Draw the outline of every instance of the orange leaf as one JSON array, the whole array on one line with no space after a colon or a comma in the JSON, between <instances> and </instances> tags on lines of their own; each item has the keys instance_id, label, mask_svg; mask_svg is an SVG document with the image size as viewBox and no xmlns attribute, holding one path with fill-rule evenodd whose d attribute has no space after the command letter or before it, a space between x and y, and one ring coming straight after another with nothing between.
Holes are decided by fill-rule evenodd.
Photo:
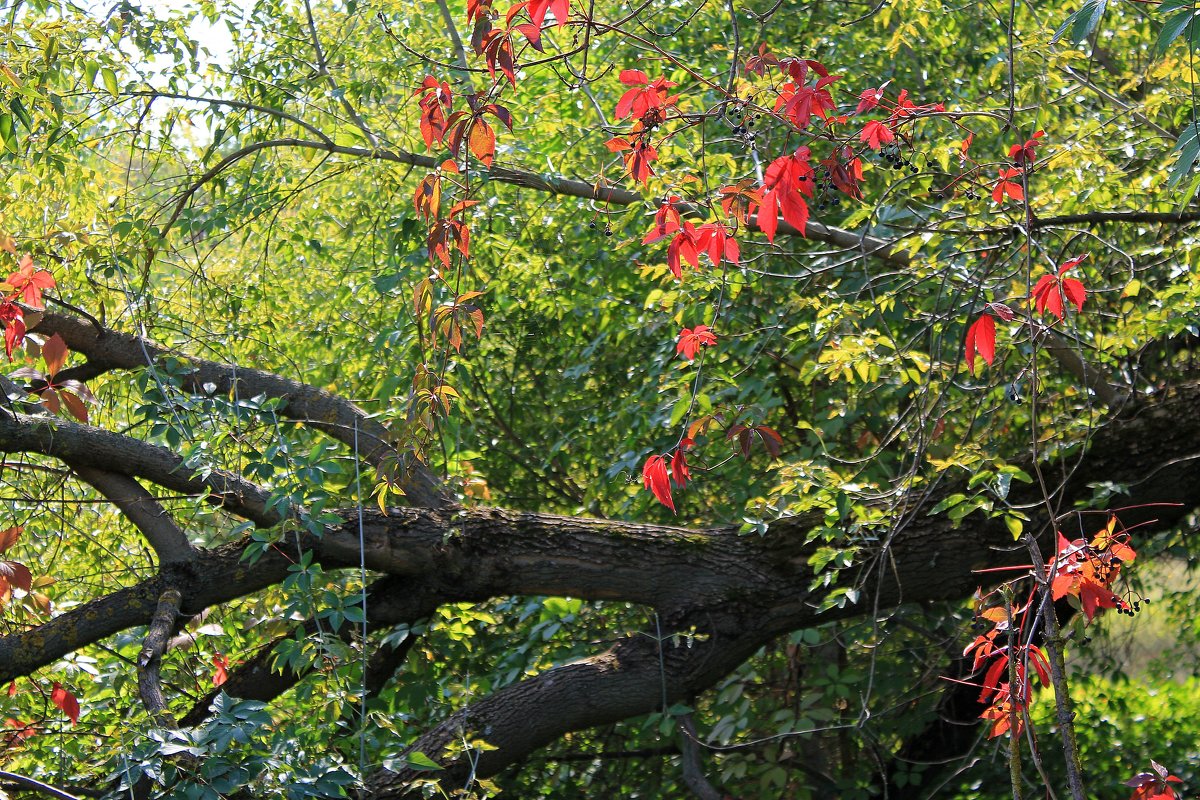
<instances>
[{"instance_id":1,"label":"orange leaf","mask_svg":"<svg viewBox=\"0 0 1200 800\"><path fill-rule=\"evenodd\" d=\"M23 526L15 526L10 528L0 531L0 553L4 552L15 543L23 531Z\"/></svg>"},{"instance_id":2,"label":"orange leaf","mask_svg":"<svg viewBox=\"0 0 1200 800\"><path fill-rule=\"evenodd\" d=\"M46 341L42 348L42 357L46 365L47 373L51 378L60 371L65 362L68 351L67 345L60 335L56 333Z\"/></svg>"}]
</instances>

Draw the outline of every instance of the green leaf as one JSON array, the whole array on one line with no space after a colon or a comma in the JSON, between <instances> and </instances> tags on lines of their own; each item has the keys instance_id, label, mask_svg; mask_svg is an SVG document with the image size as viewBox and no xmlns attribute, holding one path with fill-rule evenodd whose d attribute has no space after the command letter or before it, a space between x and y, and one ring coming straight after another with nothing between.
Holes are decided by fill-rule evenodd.
<instances>
[{"instance_id":1,"label":"green leaf","mask_svg":"<svg viewBox=\"0 0 1200 800\"><path fill-rule=\"evenodd\" d=\"M966 500L966 495L959 493L955 493L945 498L934 506L928 513L928 516L933 516L960 504Z\"/></svg>"},{"instance_id":2,"label":"green leaf","mask_svg":"<svg viewBox=\"0 0 1200 800\"><path fill-rule=\"evenodd\" d=\"M1050 43L1057 43L1070 27L1071 32L1070 38L1073 43L1077 44L1085 40L1096 30L1107 5L1107 0L1086 0L1082 8L1070 15L1057 30Z\"/></svg>"},{"instance_id":3,"label":"green leaf","mask_svg":"<svg viewBox=\"0 0 1200 800\"><path fill-rule=\"evenodd\" d=\"M442 767L420 751L414 751L405 755L405 761L409 767L417 771L442 771Z\"/></svg>"},{"instance_id":4,"label":"green leaf","mask_svg":"<svg viewBox=\"0 0 1200 800\"><path fill-rule=\"evenodd\" d=\"M1156 56L1162 56L1174 40L1179 37L1189 23L1197 20L1197 13L1189 10L1178 14L1170 19L1163 25L1156 43L1154 52Z\"/></svg>"},{"instance_id":5,"label":"green leaf","mask_svg":"<svg viewBox=\"0 0 1200 800\"><path fill-rule=\"evenodd\" d=\"M100 69L101 78L106 89L114 99L119 95L119 90L115 71L112 68L107 67Z\"/></svg>"},{"instance_id":6,"label":"green leaf","mask_svg":"<svg viewBox=\"0 0 1200 800\"><path fill-rule=\"evenodd\" d=\"M1200 120L1193 119L1181 133L1174 149L1180 154L1178 159L1171 169L1171 173L1167 187L1174 188L1191 172L1200 157Z\"/></svg>"}]
</instances>

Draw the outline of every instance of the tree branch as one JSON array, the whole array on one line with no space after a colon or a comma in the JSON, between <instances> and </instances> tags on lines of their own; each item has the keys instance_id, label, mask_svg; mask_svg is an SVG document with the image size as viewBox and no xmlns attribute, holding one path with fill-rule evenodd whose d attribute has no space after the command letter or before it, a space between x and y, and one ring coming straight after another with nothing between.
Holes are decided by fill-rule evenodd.
<instances>
[{"instance_id":1,"label":"tree branch","mask_svg":"<svg viewBox=\"0 0 1200 800\"><path fill-rule=\"evenodd\" d=\"M286 401L278 411L285 418L304 423L351 447L357 442L359 456L376 467L385 467L388 461L400 457L386 428L351 402L322 389L263 370L231 366L203 359L186 358L192 369L182 379L182 389L195 394L252 397L260 394ZM167 349L140 337L94 326L70 315L46 312L34 330L45 335L60 334L70 349L87 357L86 375L73 373L78 367L62 371L61 379L85 380L115 369L130 370L153 366L171 353ZM438 486L436 478L414 460L402 477L401 487L412 504L433 507L445 507L450 501Z\"/></svg>"},{"instance_id":2,"label":"tree branch","mask_svg":"<svg viewBox=\"0 0 1200 800\"><path fill-rule=\"evenodd\" d=\"M160 675L161 659L172 634L179 611L181 596L176 589L168 589L160 596L157 607L150 622L137 663L139 694L150 717L157 727L175 729L178 725L162 692Z\"/></svg>"},{"instance_id":3,"label":"tree branch","mask_svg":"<svg viewBox=\"0 0 1200 800\"><path fill-rule=\"evenodd\" d=\"M257 651L254 655L230 671L229 680L218 690L214 690L195 703L179 722L184 726L195 726L208 717L208 711L219 690L242 699L270 702L303 680L312 671L287 669L281 672L272 668L274 648L286 637L280 637ZM432 614L443 601L442 595L423 582L387 577L373 583L368 592L369 626L371 630L378 630L404 623L413 623ZM369 695L376 695L402 664L417 637L411 635L396 647L380 647L368 659L365 685ZM301 627L305 636L311 636L319 630L316 621L311 618ZM339 637L348 642L355 632L348 626L343 628Z\"/></svg>"},{"instance_id":4,"label":"tree branch","mask_svg":"<svg viewBox=\"0 0 1200 800\"><path fill-rule=\"evenodd\" d=\"M0 412L0 452L36 453L58 459L77 471L81 468L109 470L118 465L127 476L143 478L163 487L188 495L199 496L231 513L253 521L260 527L271 528L284 519L276 510L268 508L269 496L262 488L225 470L208 467L201 472L189 466L182 457L164 448L102 429L66 420L36 415L14 414Z\"/></svg>"},{"instance_id":5,"label":"tree branch","mask_svg":"<svg viewBox=\"0 0 1200 800\"><path fill-rule=\"evenodd\" d=\"M96 489L118 508L137 527L157 554L160 565L186 561L196 552L183 532L152 495L134 479L114 472L87 466L75 467L76 474Z\"/></svg>"}]
</instances>

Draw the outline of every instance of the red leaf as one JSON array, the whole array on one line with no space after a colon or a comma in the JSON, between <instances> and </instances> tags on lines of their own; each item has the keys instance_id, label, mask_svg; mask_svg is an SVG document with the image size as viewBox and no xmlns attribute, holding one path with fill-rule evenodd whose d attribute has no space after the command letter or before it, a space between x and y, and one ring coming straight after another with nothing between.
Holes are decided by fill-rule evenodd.
<instances>
[{"instance_id":1,"label":"red leaf","mask_svg":"<svg viewBox=\"0 0 1200 800\"><path fill-rule=\"evenodd\" d=\"M643 480L645 488L651 491L658 500L674 512L676 511L671 492L666 461L662 455L653 455L646 460L643 469Z\"/></svg>"},{"instance_id":2,"label":"red leaf","mask_svg":"<svg viewBox=\"0 0 1200 800\"><path fill-rule=\"evenodd\" d=\"M67 715L73 725L77 724L80 713L80 706L75 696L69 691L62 687L60 683L54 682L51 695L51 699L54 704Z\"/></svg>"},{"instance_id":3,"label":"red leaf","mask_svg":"<svg viewBox=\"0 0 1200 800\"><path fill-rule=\"evenodd\" d=\"M470 127L469 146L471 151L486 167L491 168L494 159L496 138L494 131L489 124L479 116Z\"/></svg>"},{"instance_id":4,"label":"red leaf","mask_svg":"<svg viewBox=\"0 0 1200 800\"><path fill-rule=\"evenodd\" d=\"M19 269L8 277L7 282L20 293L19 299L28 306L39 309L44 308L42 297L42 290L55 287L55 280L48 271L34 269L32 257L27 254L19 261Z\"/></svg>"},{"instance_id":5,"label":"red leaf","mask_svg":"<svg viewBox=\"0 0 1200 800\"><path fill-rule=\"evenodd\" d=\"M1081 311L1085 300L1086 291L1082 283L1076 279L1066 278L1061 281L1063 293L1068 301L1076 306L1077 311Z\"/></svg>"},{"instance_id":6,"label":"red leaf","mask_svg":"<svg viewBox=\"0 0 1200 800\"><path fill-rule=\"evenodd\" d=\"M982 703L987 701L999 688L1000 680L1008 663L1008 656L1005 654L1000 654L993 662L984 677L982 690L978 698L978 702Z\"/></svg>"},{"instance_id":7,"label":"red leaf","mask_svg":"<svg viewBox=\"0 0 1200 800\"><path fill-rule=\"evenodd\" d=\"M875 108L879 103L883 96L883 87L864 90L860 95L860 100L856 108L855 114L861 114Z\"/></svg>"},{"instance_id":8,"label":"red leaf","mask_svg":"<svg viewBox=\"0 0 1200 800\"><path fill-rule=\"evenodd\" d=\"M1030 296L1038 313L1043 313L1048 309L1061 320L1063 316L1062 311L1062 299L1059 291L1058 282L1053 275L1043 275L1035 285Z\"/></svg>"},{"instance_id":9,"label":"red leaf","mask_svg":"<svg viewBox=\"0 0 1200 800\"><path fill-rule=\"evenodd\" d=\"M11 561L0 561L0 583L4 584L7 591L11 591L10 587L20 588L23 592L30 592L32 588L32 576L28 568L19 562Z\"/></svg>"},{"instance_id":10,"label":"red leaf","mask_svg":"<svg viewBox=\"0 0 1200 800\"><path fill-rule=\"evenodd\" d=\"M894 141L895 137L893 131L882 122L876 120L868 122L860 134L860 141L866 142L871 149L878 151L882 145Z\"/></svg>"},{"instance_id":11,"label":"red leaf","mask_svg":"<svg viewBox=\"0 0 1200 800\"><path fill-rule=\"evenodd\" d=\"M1020 201L1024 200L1024 193L1022 185L1019 180L1011 180L1021 176L1023 171L1019 169L1004 169L999 172L1000 179L993 192L992 197L995 203L1000 204L1006 195L1014 200Z\"/></svg>"},{"instance_id":12,"label":"red leaf","mask_svg":"<svg viewBox=\"0 0 1200 800\"><path fill-rule=\"evenodd\" d=\"M65 362L68 351L67 345L60 335L56 333L42 346L42 357L46 365L46 372L51 379L60 371Z\"/></svg>"},{"instance_id":13,"label":"red leaf","mask_svg":"<svg viewBox=\"0 0 1200 800\"><path fill-rule=\"evenodd\" d=\"M986 310L989 311L1002 320L1007 322L1011 321L1015 318L1015 314L1010 307L1002 303L991 303L986 306Z\"/></svg>"},{"instance_id":14,"label":"red leaf","mask_svg":"<svg viewBox=\"0 0 1200 800\"><path fill-rule=\"evenodd\" d=\"M219 687L226 683L228 679L227 668L229 664L228 660L220 653L217 653L212 656L211 661L215 668L212 678L213 687Z\"/></svg>"},{"instance_id":15,"label":"red leaf","mask_svg":"<svg viewBox=\"0 0 1200 800\"><path fill-rule=\"evenodd\" d=\"M23 526L16 526L0 531L0 553L4 552L16 542L23 531Z\"/></svg>"},{"instance_id":16,"label":"red leaf","mask_svg":"<svg viewBox=\"0 0 1200 800\"><path fill-rule=\"evenodd\" d=\"M86 406L83 400L78 396L72 392L64 390L59 390L59 396L62 402L66 407L71 416L80 422L85 423L88 421L88 414Z\"/></svg>"},{"instance_id":17,"label":"red leaf","mask_svg":"<svg viewBox=\"0 0 1200 800\"><path fill-rule=\"evenodd\" d=\"M6 302L0 303L0 321L5 324L4 337L6 354L11 361L13 351L23 340L26 332L26 328L23 317L23 311L14 302Z\"/></svg>"},{"instance_id":18,"label":"red leaf","mask_svg":"<svg viewBox=\"0 0 1200 800\"><path fill-rule=\"evenodd\" d=\"M672 479L676 486L681 489L685 488L690 478L690 471L686 461L685 448L682 442L672 457L670 470Z\"/></svg>"},{"instance_id":19,"label":"red leaf","mask_svg":"<svg viewBox=\"0 0 1200 800\"><path fill-rule=\"evenodd\" d=\"M653 110L654 123L661 122L663 110L672 105L678 100L678 95L668 97L669 89L677 84L660 77L651 82L647 74L639 70L625 70L620 73L621 82L632 87L624 92L615 109L615 115L618 120L631 116L638 120L645 118ZM648 125L652 120L646 120Z\"/></svg>"},{"instance_id":20,"label":"red leaf","mask_svg":"<svg viewBox=\"0 0 1200 800\"><path fill-rule=\"evenodd\" d=\"M783 156L774 160L768 167L764 175L761 204L757 218L757 224L769 241L773 243L780 215L803 235L805 231L809 213L803 194L811 196L814 190L812 178L813 171L809 163L810 154L809 147L801 146L790 156Z\"/></svg>"},{"instance_id":21,"label":"red leaf","mask_svg":"<svg viewBox=\"0 0 1200 800\"><path fill-rule=\"evenodd\" d=\"M683 226L676 235L668 247L667 260L668 266L676 279L682 279L682 261L686 261L694 267L699 267L699 251L697 245L697 236L695 228L690 222L684 221Z\"/></svg>"},{"instance_id":22,"label":"red leaf","mask_svg":"<svg viewBox=\"0 0 1200 800\"><path fill-rule=\"evenodd\" d=\"M701 347L715 345L718 341L707 325L697 325L695 329L684 328L680 332L677 345L677 352L689 361L693 360Z\"/></svg>"},{"instance_id":23,"label":"red leaf","mask_svg":"<svg viewBox=\"0 0 1200 800\"><path fill-rule=\"evenodd\" d=\"M995 323L990 314L985 313L968 329L965 346L965 357L970 373L974 376L975 368L975 359L977 352L989 366L993 363L995 350Z\"/></svg>"},{"instance_id":24,"label":"red leaf","mask_svg":"<svg viewBox=\"0 0 1200 800\"><path fill-rule=\"evenodd\" d=\"M1036 148L1037 140L1044 136L1044 131L1038 130L1030 140L1025 141L1023 145L1011 145L1009 152L1009 157L1019 164L1030 164L1036 160Z\"/></svg>"}]
</instances>

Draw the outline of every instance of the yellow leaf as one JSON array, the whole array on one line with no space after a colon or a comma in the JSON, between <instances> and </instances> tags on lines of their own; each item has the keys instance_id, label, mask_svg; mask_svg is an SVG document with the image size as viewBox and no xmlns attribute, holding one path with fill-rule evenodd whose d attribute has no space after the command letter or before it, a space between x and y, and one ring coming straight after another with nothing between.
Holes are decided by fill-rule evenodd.
<instances>
[{"instance_id":1,"label":"yellow leaf","mask_svg":"<svg viewBox=\"0 0 1200 800\"><path fill-rule=\"evenodd\" d=\"M1023 524L1021 520L1011 516L1005 516L1004 520L1007 528L1015 540L1019 539L1023 531Z\"/></svg>"}]
</instances>

